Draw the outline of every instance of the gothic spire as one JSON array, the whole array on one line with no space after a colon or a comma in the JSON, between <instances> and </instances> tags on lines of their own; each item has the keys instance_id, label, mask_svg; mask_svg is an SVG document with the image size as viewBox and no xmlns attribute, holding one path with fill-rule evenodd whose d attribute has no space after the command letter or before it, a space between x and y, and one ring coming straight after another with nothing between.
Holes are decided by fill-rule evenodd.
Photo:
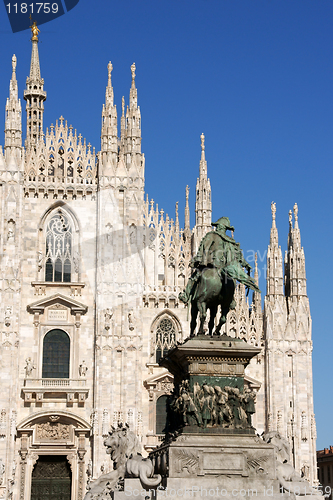
<instances>
[{"instance_id":1,"label":"gothic spire","mask_svg":"<svg viewBox=\"0 0 333 500\"><path fill-rule=\"evenodd\" d=\"M293 208L294 218L294 227L292 237L292 242L294 249L300 249L301 247L301 242L300 231L298 223L298 207L297 203L295 203Z\"/></svg>"},{"instance_id":2,"label":"gothic spire","mask_svg":"<svg viewBox=\"0 0 333 500\"><path fill-rule=\"evenodd\" d=\"M111 79L111 75L113 67L111 62L108 63L108 82L105 95L105 104L103 104L102 115L101 144L102 160L104 165L106 159L110 160L115 166L117 160L118 148L117 125L117 112L116 107L114 104L114 94Z\"/></svg>"},{"instance_id":3,"label":"gothic spire","mask_svg":"<svg viewBox=\"0 0 333 500\"><path fill-rule=\"evenodd\" d=\"M137 91L135 81L135 75L136 67L134 62L131 66L132 81L130 91L129 102L129 106L126 112L126 130L125 153L128 157L129 153L133 160L135 160L137 155L139 160L141 161L141 117L140 108L137 103L138 102ZM129 164L131 159L127 158L126 163Z\"/></svg>"},{"instance_id":4,"label":"gothic spire","mask_svg":"<svg viewBox=\"0 0 333 500\"><path fill-rule=\"evenodd\" d=\"M108 64L108 84L106 88L106 98L105 96L106 105L111 106L111 108L114 104L114 96L113 89L111 81L111 75L113 67L113 66L110 60Z\"/></svg>"},{"instance_id":5,"label":"gothic spire","mask_svg":"<svg viewBox=\"0 0 333 500\"><path fill-rule=\"evenodd\" d=\"M289 211L289 223L288 246L285 256L285 292L287 297L307 296L306 285L305 256L303 247L301 247L301 239L298 221L298 206L296 202L293 207L294 219L294 228L292 222L292 210Z\"/></svg>"},{"instance_id":6,"label":"gothic spire","mask_svg":"<svg viewBox=\"0 0 333 500\"><path fill-rule=\"evenodd\" d=\"M196 206L195 210L196 216L196 226L195 228L198 243L204 235L211 229L211 188L209 179L207 177L207 163L205 157L205 138L204 134L201 134L201 156L199 168L199 178L197 179L196 190Z\"/></svg>"},{"instance_id":7,"label":"gothic spire","mask_svg":"<svg viewBox=\"0 0 333 500\"><path fill-rule=\"evenodd\" d=\"M32 49L30 70L30 74L26 81L26 89L24 92L24 98L27 103L26 105L27 117L26 148L36 147L38 140L43 136L43 122L44 102L46 99L46 93L43 88L44 80L41 76L38 49L38 36L39 30L34 22L31 28L33 36L32 37Z\"/></svg>"},{"instance_id":8,"label":"gothic spire","mask_svg":"<svg viewBox=\"0 0 333 500\"><path fill-rule=\"evenodd\" d=\"M256 312L261 313L262 306L261 305L261 293L254 291L252 304ZM259 281L258 262L258 256L256 252L255 255L255 263L254 280L258 287L259 289Z\"/></svg>"},{"instance_id":9,"label":"gothic spire","mask_svg":"<svg viewBox=\"0 0 333 500\"><path fill-rule=\"evenodd\" d=\"M258 260L257 251L255 254L255 267L254 276L254 280L258 287L259 289L259 283L258 266Z\"/></svg>"},{"instance_id":10,"label":"gothic spire","mask_svg":"<svg viewBox=\"0 0 333 500\"><path fill-rule=\"evenodd\" d=\"M10 81L9 98L7 98L6 107L5 132L5 143L4 148L6 157L8 157L9 153L13 153L17 147L21 156L22 138L22 128L21 107L21 103L18 97L18 88L16 76L16 68L17 60L15 55L12 56L12 76Z\"/></svg>"},{"instance_id":11,"label":"gothic spire","mask_svg":"<svg viewBox=\"0 0 333 500\"><path fill-rule=\"evenodd\" d=\"M125 147L126 129L125 107L125 99L123 95L122 100L122 107L121 124L121 128L120 147L120 151L123 155Z\"/></svg>"},{"instance_id":12,"label":"gothic spire","mask_svg":"<svg viewBox=\"0 0 333 500\"><path fill-rule=\"evenodd\" d=\"M175 207L175 226L176 234L178 237L180 227L179 223L179 219L178 204L179 204L177 200Z\"/></svg>"},{"instance_id":13,"label":"gothic spire","mask_svg":"<svg viewBox=\"0 0 333 500\"><path fill-rule=\"evenodd\" d=\"M201 139L201 157L199 169L199 178L202 179L207 179L207 163L205 157L205 146L204 141L205 143L205 137L203 133L202 133L200 137Z\"/></svg>"},{"instance_id":14,"label":"gothic spire","mask_svg":"<svg viewBox=\"0 0 333 500\"><path fill-rule=\"evenodd\" d=\"M270 233L270 245L271 247L278 246L278 233L276 225L276 203L272 202L271 204L272 220L272 225Z\"/></svg>"},{"instance_id":15,"label":"gothic spire","mask_svg":"<svg viewBox=\"0 0 333 500\"><path fill-rule=\"evenodd\" d=\"M278 231L276 225L276 203L272 202L271 204L272 220L272 225L270 235L270 243L268 247L267 256L267 296L283 295L283 279L282 256L281 248L278 243Z\"/></svg>"},{"instance_id":16,"label":"gothic spire","mask_svg":"<svg viewBox=\"0 0 333 500\"><path fill-rule=\"evenodd\" d=\"M185 212L185 219L184 232L185 236L189 236L190 234L190 218L189 199L189 187L187 184L186 189L186 193Z\"/></svg>"},{"instance_id":17,"label":"gothic spire","mask_svg":"<svg viewBox=\"0 0 333 500\"><path fill-rule=\"evenodd\" d=\"M130 100L129 105L130 109L136 109L137 107L137 91L135 83L135 79L136 73L135 74L136 68L136 66L134 62L131 66L132 82L130 92Z\"/></svg>"}]
</instances>

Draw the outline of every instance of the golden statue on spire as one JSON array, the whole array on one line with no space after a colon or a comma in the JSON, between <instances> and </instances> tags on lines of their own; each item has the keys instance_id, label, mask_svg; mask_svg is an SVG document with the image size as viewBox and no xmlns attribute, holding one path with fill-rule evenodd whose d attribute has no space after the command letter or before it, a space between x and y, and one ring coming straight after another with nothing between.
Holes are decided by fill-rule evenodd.
<instances>
[{"instance_id":1,"label":"golden statue on spire","mask_svg":"<svg viewBox=\"0 0 333 500\"><path fill-rule=\"evenodd\" d=\"M32 32L32 41L38 41L38 34L40 31L38 27L37 26L36 21L34 21L30 28Z\"/></svg>"}]
</instances>

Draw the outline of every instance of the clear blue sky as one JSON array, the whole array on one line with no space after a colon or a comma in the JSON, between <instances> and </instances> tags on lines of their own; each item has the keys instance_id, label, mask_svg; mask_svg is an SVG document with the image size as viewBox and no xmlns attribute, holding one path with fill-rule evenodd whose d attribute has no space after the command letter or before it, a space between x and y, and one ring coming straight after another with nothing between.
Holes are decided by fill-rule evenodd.
<instances>
[{"instance_id":1,"label":"clear blue sky","mask_svg":"<svg viewBox=\"0 0 333 500\"><path fill-rule=\"evenodd\" d=\"M191 206L194 210L194 192L200 156L200 133L206 134L206 155L213 194L213 219L227 214L236 228L235 236L245 252L258 251L261 257L260 268L263 273L271 221L270 202L277 202L277 223L282 251L286 248L289 209L298 202L302 243L305 250L308 287L313 323L313 363L315 408L318 434L317 449L333 444L331 416L333 409L333 391L331 387L333 339L332 322L332 232L333 94L333 2L323 0L100 0L80 0L78 6L64 16L41 26L39 52L47 99L45 104L44 127L48 126L62 115L99 150L101 114L107 80L107 63L111 59L114 69L112 75L116 105L120 115L122 94L128 102L131 79L130 64L136 62L138 95L142 116L142 149L146 157L146 192L172 217L176 200L183 212L186 183L190 186ZM3 107L0 122L0 129L4 130L4 112L11 71L11 57L14 52L18 58L17 74L21 100L29 69L31 48L29 31L12 34L3 3L1 4L0 35L0 103ZM263 277L260 281L261 290L266 290Z\"/></svg>"}]
</instances>

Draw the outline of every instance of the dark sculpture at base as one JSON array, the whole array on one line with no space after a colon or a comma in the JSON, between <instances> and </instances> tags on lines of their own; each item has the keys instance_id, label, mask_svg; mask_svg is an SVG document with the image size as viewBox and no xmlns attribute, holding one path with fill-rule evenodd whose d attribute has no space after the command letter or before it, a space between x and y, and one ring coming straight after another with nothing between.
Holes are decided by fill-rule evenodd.
<instances>
[{"instance_id":1,"label":"dark sculpture at base","mask_svg":"<svg viewBox=\"0 0 333 500\"><path fill-rule=\"evenodd\" d=\"M244 429L248 428L253 429L251 419L252 414L255 413L255 401L256 393L246 388L243 394L238 387L223 386L217 385L211 385L204 381L201 387L197 381L193 385L193 389L191 392L189 381L184 379L178 389L178 395L175 395L171 403L171 410L182 416L182 426L196 426L204 428L211 428L215 427L235 429Z\"/></svg>"},{"instance_id":2,"label":"dark sculpture at base","mask_svg":"<svg viewBox=\"0 0 333 500\"><path fill-rule=\"evenodd\" d=\"M226 234L226 230L234 230L228 217L223 217L211 225L217 229L206 234L202 240L197 254L191 261L190 265L193 271L184 291L179 294L179 299L185 303L191 303L191 336L193 336L196 328L198 312L200 317L199 335L204 333L203 329L207 314L207 309L210 309L209 334L212 335L218 306L221 306L221 314L219 322L215 330L215 334L219 334L222 326L226 321L228 311L235 308L234 295L236 280L255 291L260 292L256 283L249 275L251 268L248 262L244 259L240 244Z\"/></svg>"},{"instance_id":3,"label":"dark sculpture at base","mask_svg":"<svg viewBox=\"0 0 333 500\"><path fill-rule=\"evenodd\" d=\"M160 361L160 365L166 367L174 376L174 393L168 398L167 407L167 419L165 431L167 440L176 433L229 434L254 434L255 430L252 424L252 416L255 412L255 405L256 393L244 380L245 369L251 358L259 353L260 349L252 346L240 339L224 335L212 338L207 335L198 336L189 339L171 349Z\"/></svg>"}]
</instances>

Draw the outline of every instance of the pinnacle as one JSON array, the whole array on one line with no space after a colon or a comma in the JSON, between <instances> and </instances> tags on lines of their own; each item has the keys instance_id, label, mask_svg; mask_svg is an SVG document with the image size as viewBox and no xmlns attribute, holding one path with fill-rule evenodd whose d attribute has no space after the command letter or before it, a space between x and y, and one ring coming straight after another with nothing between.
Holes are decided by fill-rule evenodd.
<instances>
[{"instance_id":1,"label":"pinnacle","mask_svg":"<svg viewBox=\"0 0 333 500\"><path fill-rule=\"evenodd\" d=\"M12 59L12 69L13 75L16 71L17 59L15 54L13 54Z\"/></svg>"},{"instance_id":2,"label":"pinnacle","mask_svg":"<svg viewBox=\"0 0 333 500\"><path fill-rule=\"evenodd\" d=\"M132 85L134 84L135 80L135 76L136 76L135 72L136 70L136 66L134 62L131 66L132 80Z\"/></svg>"},{"instance_id":3,"label":"pinnacle","mask_svg":"<svg viewBox=\"0 0 333 500\"><path fill-rule=\"evenodd\" d=\"M278 247L278 233L276 225L276 204L275 202L271 202L272 221L272 225L270 235L270 246Z\"/></svg>"},{"instance_id":4,"label":"pinnacle","mask_svg":"<svg viewBox=\"0 0 333 500\"><path fill-rule=\"evenodd\" d=\"M200 137L201 139L201 148L203 152L205 149L205 144L204 146L205 139L205 135L202 133Z\"/></svg>"},{"instance_id":5,"label":"pinnacle","mask_svg":"<svg viewBox=\"0 0 333 500\"><path fill-rule=\"evenodd\" d=\"M274 225L275 225L276 211L276 203L272 201L271 204L272 220Z\"/></svg>"}]
</instances>

